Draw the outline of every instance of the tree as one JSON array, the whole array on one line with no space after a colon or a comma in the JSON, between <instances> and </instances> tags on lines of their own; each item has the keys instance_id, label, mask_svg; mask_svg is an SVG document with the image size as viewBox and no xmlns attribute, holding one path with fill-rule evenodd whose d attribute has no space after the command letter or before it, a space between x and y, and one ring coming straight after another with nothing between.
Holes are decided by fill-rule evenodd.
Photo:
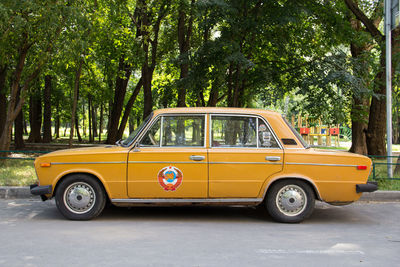
<instances>
[{"instance_id":1,"label":"tree","mask_svg":"<svg viewBox=\"0 0 400 267\"><path fill-rule=\"evenodd\" d=\"M376 95L372 97L369 115L368 127L366 137L368 152L371 155L384 155L386 152L385 132L386 126L386 102L385 98L386 94L385 83L385 50L384 46L385 36L378 30L378 25L382 18L382 11L383 1L377 1L372 12L370 17L367 16L365 12L362 11L357 3L351 0L345 0L345 2L350 11L354 14L355 18L363 24L366 30L375 41L379 50L379 70L374 80L374 91ZM397 37L399 36L400 30L396 30L392 32L393 44L393 54L400 48L400 42ZM394 61L393 67L394 69L398 63Z\"/></svg>"},{"instance_id":2,"label":"tree","mask_svg":"<svg viewBox=\"0 0 400 267\"><path fill-rule=\"evenodd\" d=\"M46 62L49 56L53 46L67 22L67 19L70 14L70 9L67 1L54 2L50 1L31 1L27 2L13 1L2 1L1 17L8 22L5 26L1 28L0 59L0 66L4 66L13 65L12 72L9 99L6 114L6 120L4 124L0 139L0 150L8 150L10 145L13 122L21 111L27 91L31 84L38 76ZM20 89L20 99L17 102L17 95Z\"/></svg>"}]
</instances>

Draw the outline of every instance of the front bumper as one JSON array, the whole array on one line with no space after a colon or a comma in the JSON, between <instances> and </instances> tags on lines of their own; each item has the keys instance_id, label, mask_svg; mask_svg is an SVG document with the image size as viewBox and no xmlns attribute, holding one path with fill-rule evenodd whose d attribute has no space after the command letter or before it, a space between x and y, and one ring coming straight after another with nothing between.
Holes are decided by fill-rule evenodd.
<instances>
[{"instance_id":1,"label":"front bumper","mask_svg":"<svg viewBox=\"0 0 400 267\"><path fill-rule=\"evenodd\" d=\"M356 184L356 192L358 193L369 192L373 192L377 190L378 188L377 182L370 182L370 181L365 184Z\"/></svg>"},{"instance_id":2,"label":"front bumper","mask_svg":"<svg viewBox=\"0 0 400 267\"><path fill-rule=\"evenodd\" d=\"M47 200L48 198L44 195L48 194L51 194L52 192L52 185L43 186L39 186L36 184L32 184L34 185L30 185L30 190L31 194L36 195L40 195L43 201Z\"/></svg>"}]
</instances>

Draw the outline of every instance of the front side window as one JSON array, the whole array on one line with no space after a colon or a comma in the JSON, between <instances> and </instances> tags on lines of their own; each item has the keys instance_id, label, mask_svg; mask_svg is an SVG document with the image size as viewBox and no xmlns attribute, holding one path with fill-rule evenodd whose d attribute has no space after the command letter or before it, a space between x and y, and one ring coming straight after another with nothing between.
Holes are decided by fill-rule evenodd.
<instances>
[{"instance_id":1,"label":"front side window","mask_svg":"<svg viewBox=\"0 0 400 267\"><path fill-rule=\"evenodd\" d=\"M161 119L159 118L151 127L147 132L142 139L140 143L141 146L156 146L156 147L160 146L160 142L161 124Z\"/></svg>"},{"instance_id":2,"label":"front side window","mask_svg":"<svg viewBox=\"0 0 400 267\"><path fill-rule=\"evenodd\" d=\"M186 147L184 146L195 147L204 146L205 138L204 134L205 124L205 119L204 115L191 115L189 116L163 116L158 118L157 120L144 135L140 142L140 146L146 147Z\"/></svg>"},{"instance_id":3,"label":"front side window","mask_svg":"<svg viewBox=\"0 0 400 267\"><path fill-rule=\"evenodd\" d=\"M136 138L143 130L152 117L153 115L153 113L152 113L146 117L143 121L129 136L129 137L121 142L122 146L126 146L124 147L131 145L132 143Z\"/></svg>"},{"instance_id":4,"label":"front side window","mask_svg":"<svg viewBox=\"0 0 400 267\"><path fill-rule=\"evenodd\" d=\"M257 147L257 140L256 136L257 130L257 119L253 117L229 116L212 116L211 142L213 147Z\"/></svg>"}]
</instances>

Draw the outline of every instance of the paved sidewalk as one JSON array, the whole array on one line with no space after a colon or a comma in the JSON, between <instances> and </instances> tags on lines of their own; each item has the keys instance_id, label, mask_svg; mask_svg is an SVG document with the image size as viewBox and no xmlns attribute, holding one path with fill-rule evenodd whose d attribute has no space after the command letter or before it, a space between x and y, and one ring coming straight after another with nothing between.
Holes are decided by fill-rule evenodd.
<instances>
[{"instance_id":1,"label":"paved sidewalk","mask_svg":"<svg viewBox=\"0 0 400 267\"><path fill-rule=\"evenodd\" d=\"M30 195L30 191L29 187L24 187L12 186L8 187L4 186L5 187L0 187L0 199L13 199L36 198L40 198L37 196ZM368 201L389 202L400 201L400 191L385 191L380 190L370 193L364 193L359 201Z\"/></svg>"}]
</instances>

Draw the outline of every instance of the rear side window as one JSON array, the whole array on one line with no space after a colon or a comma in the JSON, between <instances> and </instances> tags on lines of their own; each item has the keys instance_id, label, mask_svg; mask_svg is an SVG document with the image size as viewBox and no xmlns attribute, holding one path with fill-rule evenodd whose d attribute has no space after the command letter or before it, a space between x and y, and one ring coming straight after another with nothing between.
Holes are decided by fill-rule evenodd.
<instances>
[{"instance_id":1,"label":"rear side window","mask_svg":"<svg viewBox=\"0 0 400 267\"><path fill-rule=\"evenodd\" d=\"M259 118L247 116L214 115L211 115L211 147L233 147L264 148L279 148L278 142L272 133L268 125L264 121Z\"/></svg>"},{"instance_id":2,"label":"rear side window","mask_svg":"<svg viewBox=\"0 0 400 267\"><path fill-rule=\"evenodd\" d=\"M162 141L162 146L204 146L204 139L205 116L163 116L162 130L163 134Z\"/></svg>"},{"instance_id":3,"label":"rear side window","mask_svg":"<svg viewBox=\"0 0 400 267\"><path fill-rule=\"evenodd\" d=\"M266 148L279 148L278 142L277 141L273 135L270 129L266 124L264 121L259 118L258 119L258 132L259 144L258 142L259 147Z\"/></svg>"},{"instance_id":4,"label":"rear side window","mask_svg":"<svg viewBox=\"0 0 400 267\"><path fill-rule=\"evenodd\" d=\"M252 117L226 116L212 116L212 127L211 131L212 147L257 147L257 140L256 136L257 130L257 125L256 118Z\"/></svg>"}]
</instances>

